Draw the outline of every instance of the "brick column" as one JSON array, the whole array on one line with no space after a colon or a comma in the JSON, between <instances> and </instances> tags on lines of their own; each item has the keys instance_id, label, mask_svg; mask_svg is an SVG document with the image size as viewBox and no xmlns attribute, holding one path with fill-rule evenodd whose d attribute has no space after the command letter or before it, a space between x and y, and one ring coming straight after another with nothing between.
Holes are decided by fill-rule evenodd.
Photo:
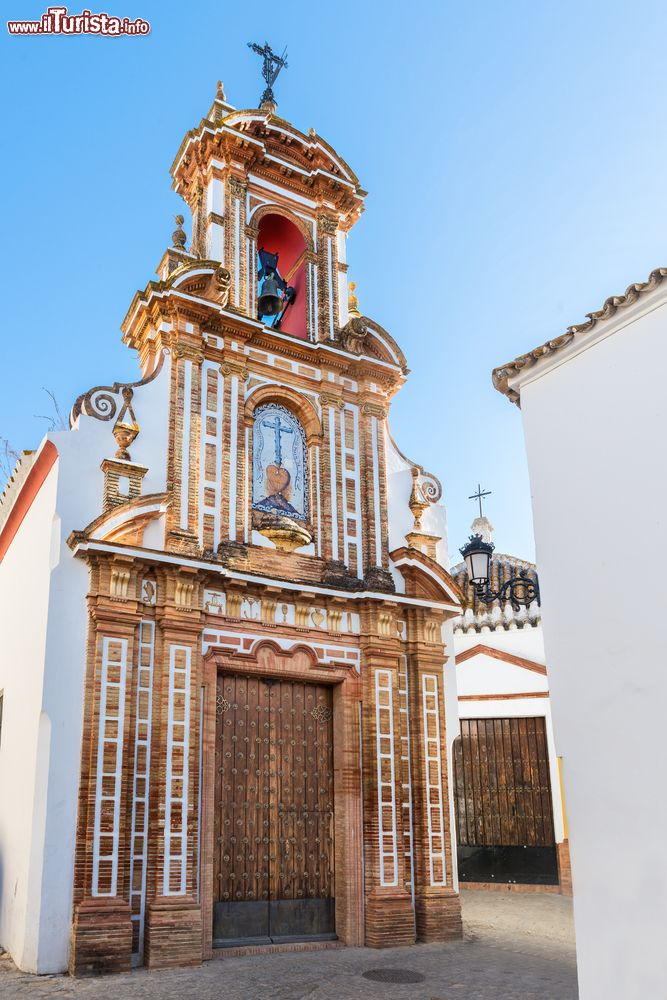
<instances>
[{"instance_id":1,"label":"brick column","mask_svg":"<svg viewBox=\"0 0 667 1000\"><path fill-rule=\"evenodd\" d=\"M318 313L318 340L327 340L334 337L338 324L338 295L337 234L338 226L335 218L322 214L317 221L317 297L316 306Z\"/></svg>"},{"instance_id":2,"label":"brick column","mask_svg":"<svg viewBox=\"0 0 667 1000\"><path fill-rule=\"evenodd\" d=\"M340 420L340 412L343 407L342 397L335 392L327 391L320 394L320 401L322 409L324 438L322 443L320 457L321 529L322 535L322 555L335 572L345 573L343 558L343 531Z\"/></svg>"},{"instance_id":3,"label":"brick column","mask_svg":"<svg viewBox=\"0 0 667 1000\"><path fill-rule=\"evenodd\" d=\"M399 648L393 615L383 606L370 602L362 612L362 670L363 686L362 737L363 763L366 926L366 946L387 947L415 943L415 923L411 897L405 886L405 872L401 773L401 754L402 750L399 691Z\"/></svg>"},{"instance_id":4,"label":"brick column","mask_svg":"<svg viewBox=\"0 0 667 1000\"><path fill-rule=\"evenodd\" d=\"M199 834L198 825L200 704L202 679L201 636L196 578L181 571L172 575L168 581L168 606L161 621L163 643L160 681L155 694L155 718L151 778L151 800L154 808L151 832L151 898L148 904L145 934L145 964L150 968L201 964L202 956L202 920L199 899Z\"/></svg>"},{"instance_id":5,"label":"brick column","mask_svg":"<svg viewBox=\"0 0 667 1000\"><path fill-rule=\"evenodd\" d=\"M248 303L248 272L254 261L250 262L246 237L246 203L247 185L239 179L231 175L227 179L227 202L226 211L228 222L226 229L226 265L230 272L232 280L229 301L230 308L246 313Z\"/></svg>"},{"instance_id":6,"label":"brick column","mask_svg":"<svg viewBox=\"0 0 667 1000\"><path fill-rule=\"evenodd\" d=\"M384 439L385 408L378 403L365 401L361 407L361 465L363 481L362 504L364 515L363 533L364 547L365 585L371 590L394 591L394 584L389 570L388 549L388 526L386 492L386 469Z\"/></svg>"},{"instance_id":7,"label":"brick column","mask_svg":"<svg viewBox=\"0 0 667 1000\"><path fill-rule=\"evenodd\" d=\"M170 424L171 429L169 447L168 478L172 493L172 501L168 515L167 548L195 556L199 549L198 517L199 440L201 366L203 359L203 352L192 343L180 339L174 350L174 363L172 367L172 410Z\"/></svg>"},{"instance_id":8,"label":"brick column","mask_svg":"<svg viewBox=\"0 0 667 1000\"><path fill-rule=\"evenodd\" d=\"M442 624L427 609L415 608L408 611L408 672L413 822L413 860L416 928L418 939L425 942L442 941L462 936L462 929L459 897L453 886L453 861L451 847L443 667L445 656L440 634Z\"/></svg>"},{"instance_id":9,"label":"brick column","mask_svg":"<svg viewBox=\"0 0 667 1000\"><path fill-rule=\"evenodd\" d=\"M220 369L224 377L223 456L223 479L221 521L221 551L229 556L243 557L245 553L246 522L249 518L248 503L248 486L249 472L245 461L250 461L250 456L246 456L246 431L244 413L244 384L248 377L248 371L243 362L242 355L237 358L225 358Z\"/></svg>"}]
</instances>

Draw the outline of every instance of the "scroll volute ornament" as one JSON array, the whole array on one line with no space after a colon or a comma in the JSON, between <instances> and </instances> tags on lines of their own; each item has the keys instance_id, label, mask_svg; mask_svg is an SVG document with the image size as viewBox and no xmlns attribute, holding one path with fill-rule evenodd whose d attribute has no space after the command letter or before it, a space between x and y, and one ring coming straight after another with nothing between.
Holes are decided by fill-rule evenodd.
<instances>
[{"instance_id":1,"label":"scroll volute ornament","mask_svg":"<svg viewBox=\"0 0 667 1000\"><path fill-rule=\"evenodd\" d=\"M227 306L231 287L231 275L227 267L219 266L214 274L214 286L213 293L216 300L223 308Z\"/></svg>"},{"instance_id":2,"label":"scroll volute ornament","mask_svg":"<svg viewBox=\"0 0 667 1000\"><path fill-rule=\"evenodd\" d=\"M359 355L364 352L368 336L368 329L361 316L352 316L340 333L340 338L344 348L352 353Z\"/></svg>"}]
</instances>

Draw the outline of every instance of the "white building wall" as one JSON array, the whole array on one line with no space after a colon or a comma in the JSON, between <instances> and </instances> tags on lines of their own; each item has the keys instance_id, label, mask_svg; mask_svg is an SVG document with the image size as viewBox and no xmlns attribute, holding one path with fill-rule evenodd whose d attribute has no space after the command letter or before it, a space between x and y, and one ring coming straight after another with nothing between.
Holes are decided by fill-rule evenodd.
<instances>
[{"instance_id":1,"label":"white building wall","mask_svg":"<svg viewBox=\"0 0 667 1000\"><path fill-rule=\"evenodd\" d=\"M655 296L592 331L599 341L586 349L585 337L572 357L566 348L550 364L527 371L522 377L521 400L531 484L552 705L563 765L574 887L575 916L581 1000L636 1000L667 995L667 952L664 941L667 918L667 869L663 838L667 825L667 798L661 789L665 757L665 706L667 702L667 632L664 627L667 551L665 512L667 477L664 443L667 409L664 376L667 359L667 311ZM579 594L581 612L573 616L572 605Z\"/></svg>"},{"instance_id":2,"label":"white building wall","mask_svg":"<svg viewBox=\"0 0 667 1000\"><path fill-rule=\"evenodd\" d=\"M59 456L0 565L0 688L5 691L2 739L0 753L0 943L23 971L40 973L61 972L67 970L72 913L76 825L80 774L84 678L86 665L88 566L73 555L66 541L72 531L85 528L102 510L103 485L102 460L113 456L117 447L112 431L113 423L81 415L74 430L48 434ZM136 389L132 404L141 433L131 447L132 460L149 468L143 482L143 494L161 492L166 489L168 362L154 382Z\"/></svg>"},{"instance_id":3,"label":"white building wall","mask_svg":"<svg viewBox=\"0 0 667 1000\"><path fill-rule=\"evenodd\" d=\"M52 538L57 486L57 465L53 465L0 566L0 688L4 695L0 756L0 943L24 970L37 971L38 926L41 900L42 853L44 845L46 794L49 764L50 720L42 710L43 667L46 644Z\"/></svg>"}]
</instances>

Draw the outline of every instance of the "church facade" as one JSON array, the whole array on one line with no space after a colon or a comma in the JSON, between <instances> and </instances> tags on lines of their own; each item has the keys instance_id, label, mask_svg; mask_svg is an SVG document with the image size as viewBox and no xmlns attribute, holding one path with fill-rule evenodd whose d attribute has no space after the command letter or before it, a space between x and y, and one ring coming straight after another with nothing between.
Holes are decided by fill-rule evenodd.
<instances>
[{"instance_id":1,"label":"church facade","mask_svg":"<svg viewBox=\"0 0 667 1000\"><path fill-rule=\"evenodd\" d=\"M94 387L74 403L70 431L49 433L36 452L24 454L0 504L1 687L3 710L0 738L0 790L13 807L0 816L0 942L25 971L85 973L190 964L256 944L333 941L378 947L446 939L461 932L449 779L447 683L453 618L461 613L461 593L447 571L446 521L439 482L399 451L388 432L387 409L408 375L404 354L387 331L360 313L347 285L346 239L363 208L364 191L349 165L314 130L305 135L275 113L275 105L238 112L220 89L206 118L186 135L170 171L192 215L190 250L181 218L154 280L135 295L122 326L124 343L138 354L142 377L133 383Z\"/></svg>"}]
</instances>

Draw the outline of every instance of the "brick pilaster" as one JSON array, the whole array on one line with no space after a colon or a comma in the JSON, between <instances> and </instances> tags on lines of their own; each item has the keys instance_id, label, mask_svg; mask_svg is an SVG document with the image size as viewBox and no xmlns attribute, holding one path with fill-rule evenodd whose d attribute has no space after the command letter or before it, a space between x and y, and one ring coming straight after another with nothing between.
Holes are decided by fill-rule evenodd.
<instances>
[{"instance_id":1,"label":"brick pilaster","mask_svg":"<svg viewBox=\"0 0 667 1000\"><path fill-rule=\"evenodd\" d=\"M130 561L115 559L93 564L93 575L99 595L89 599L88 661L86 670L80 792L74 886L74 908L69 965L71 974L81 975L128 970L131 962L132 931L126 870L128 850L125 819L133 760L128 748L132 722L132 700L137 614L135 569Z\"/></svg>"},{"instance_id":2,"label":"brick pilaster","mask_svg":"<svg viewBox=\"0 0 667 1000\"><path fill-rule=\"evenodd\" d=\"M386 947L415 943L415 923L411 897L406 888L401 776L401 731L399 685L399 644L395 637L395 621L385 607L374 607L369 604L362 613L362 667L364 694L362 714L366 928L366 945L373 947Z\"/></svg>"},{"instance_id":3,"label":"brick pilaster","mask_svg":"<svg viewBox=\"0 0 667 1000\"><path fill-rule=\"evenodd\" d=\"M408 613L408 672L413 824L413 869L417 939L427 942L446 940L462 936L460 897L453 887L453 862L451 846L443 665L445 656L440 635L440 625L425 608L412 608Z\"/></svg>"},{"instance_id":4,"label":"brick pilaster","mask_svg":"<svg viewBox=\"0 0 667 1000\"><path fill-rule=\"evenodd\" d=\"M198 821L200 704L202 673L197 584L195 578L181 572L173 575L168 584L168 604L163 610L161 624L162 640L162 661L159 681L154 694L155 737L153 743L151 778L152 823L151 829L152 852L145 935L145 963L149 968L199 964L202 958L202 918L197 896L200 858Z\"/></svg>"},{"instance_id":5,"label":"brick pilaster","mask_svg":"<svg viewBox=\"0 0 667 1000\"><path fill-rule=\"evenodd\" d=\"M227 222L225 248L226 265L231 275L232 281L228 306L246 314L248 297L248 271L255 263L249 259L246 250L246 203L247 185L236 176L229 176L226 186L226 216Z\"/></svg>"},{"instance_id":6,"label":"brick pilaster","mask_svg":"<svg viewBox=\"0 0 667 1000\"><path fill-rule=\"evenodd\" d=\"M170 422L170 431L168 465L168 483L171 489L172 502L167 521L167 548L192 555L197 554L199 546L198 529L198 507L201 370L203 354L200 348L184 337L179 339L174 349L171 392L172 418Z\"/></svg>"}]
</instances>

